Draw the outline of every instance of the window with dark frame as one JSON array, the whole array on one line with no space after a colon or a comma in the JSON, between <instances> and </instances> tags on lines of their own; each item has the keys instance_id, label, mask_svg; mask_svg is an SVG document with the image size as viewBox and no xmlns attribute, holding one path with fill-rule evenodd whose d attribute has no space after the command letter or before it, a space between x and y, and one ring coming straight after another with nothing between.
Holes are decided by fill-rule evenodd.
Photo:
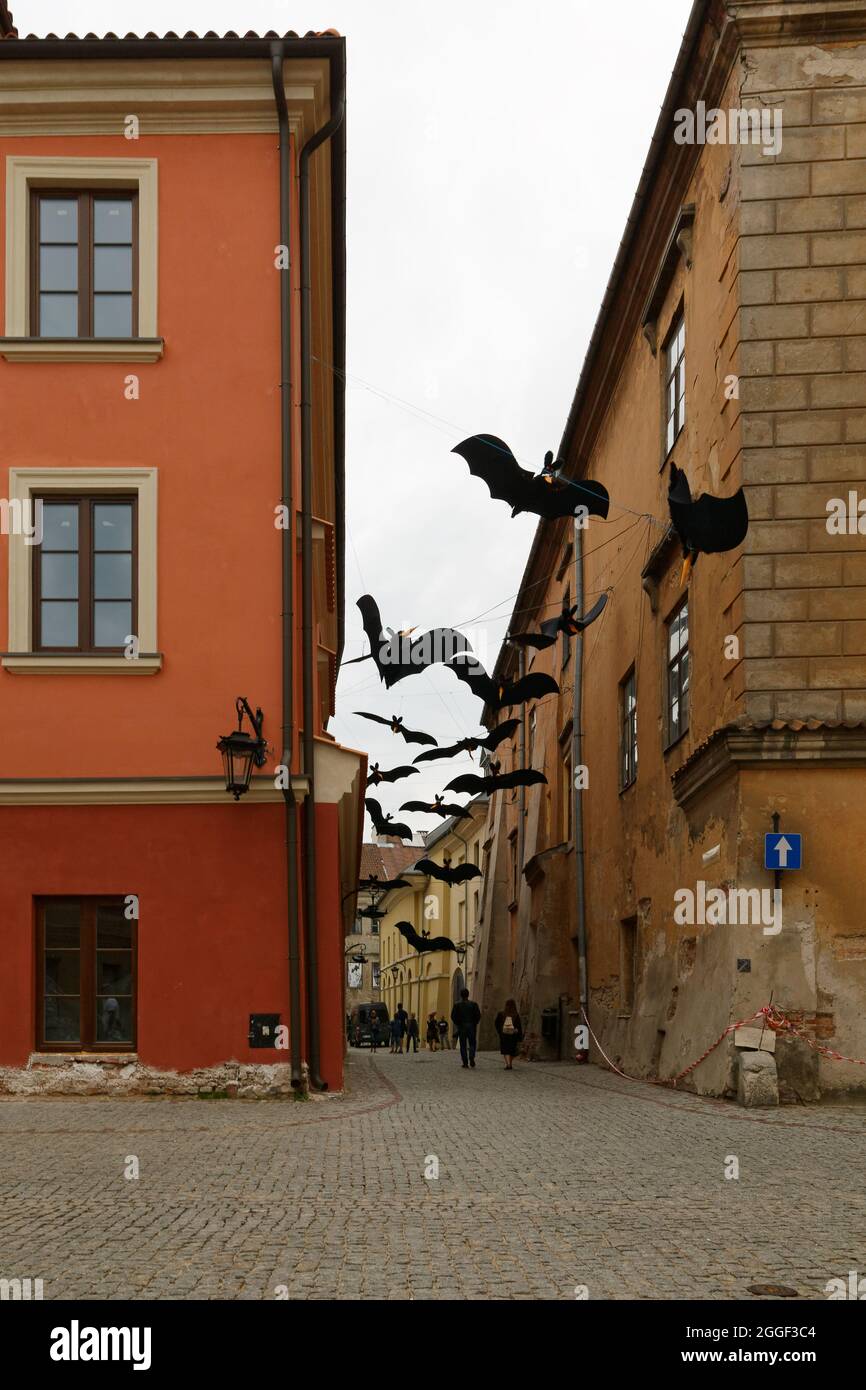
<instances>
[{"instance_id":1,"label":"window with dark frame","mask_svg":"<svg viewBox=\"0 0 866 1390\"><path fill-rule=\"evenodd\" d=\"M624 790L636 780L638 751L637 746L636 673L634 667L620 684L620 789Z\"/></svg>"},{"instance_id":2,"label":"window with dark frame","mask_svg":"<svg viewBox=\"0 0 866 1390\"><path fill-rule=\"evenodd\" d=\"M136 922L126 918L123 898L56 899L41 899L37 906L37 1050L84 1050L129 1051L136 1047L137 972L136 967Z\"/></svg>"},{"instance_id":3,"label":"window with dark frame","mask_svg":"<svg viewBox=\"0 0 866 1390\"><path fill-rule=\"evenodd\" d=\"M30 308L31 336L47 338L91 338L110 339L136 337L138 330L138 196L136 191L87 191L68 188L57 190L31 189L31 261Z\"/></svg>"},{"instance_id":4,"label":"window with dark frame","mask_svg":"<svg viewBox=\"0 0 866 1390\"><path fill-rule=\"evenodd\" d=\"M573 837L573 797L574 793L572 768L573 764L572 750L570 745L563 756L562 765L562 783L561 787L562 803L562 837L564 843L570 843Z\"/></svg>"},{"instance_id":5,"label":"window with dark frame","mask_svg":"<svg viewBox=\"0 0 866 1390\"><path fill-rule=\"evenodd\" d=\"M688 597L674 611L667 623L667 740L669 745L677 741L688 729L689 715L689 620Z\"/></svg>"},{"instance_id":6,"label":"window with dark frame","mask_svg":"<svg viewBox=\"0 0 866 1390\"><path fill-rule=\"evenodd\" d=\"M561 668L564 669L567 665L569 661L571 653L571 640L568 633L564 631L560 635L560 644ZM571 606L571 590L568 586L563 597L563 608L568 611Z\"/></svg>"},{"instance_id":7,"label":"window with dark frame","mask_svg":"<svg viewBox=\"0 0 866 1390\"><path fill-rule=\"evenodd\" d=\"M681 310L675 319L664 349L665 377L666 439L666 453L670 452L685 423L685 324L683 312Z\"/></svg>"},{"instance_id":8,"label":"window with dark frame","mask_svg":"<svg viewBox=\"0 0 866 1390\"><path fill-rule=\"evenodd\" d=\"M129 637L137 633L137 500L135 496L108 495L72 495L53 493L37 497L42 504L43 534L42 544L33 548L33 651L86 653L123 651Z\"/></svg>"}]
</instances>

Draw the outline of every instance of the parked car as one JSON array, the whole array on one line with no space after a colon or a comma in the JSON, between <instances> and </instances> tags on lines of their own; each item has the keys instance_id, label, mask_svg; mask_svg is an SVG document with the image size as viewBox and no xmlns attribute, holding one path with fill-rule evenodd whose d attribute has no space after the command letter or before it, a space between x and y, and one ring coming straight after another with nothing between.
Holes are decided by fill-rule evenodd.
<instances>
[{"instance_id":1,"label":"parked car","mask_svg":"<svg viewBox=\"0 0 866 1390\"><path fill-rule=\"evenodd\" d=\"M351 1011L348 1035L349 1044L356 1047L371 1046L370 1015L374 1009L377 1013L379 1028L379 1041L381 1045L387 1046L389 1039L389 1029L390 1017L386 1004L381 1003L367 1003L354 1006Z\"/></svg>"}]
</instances>

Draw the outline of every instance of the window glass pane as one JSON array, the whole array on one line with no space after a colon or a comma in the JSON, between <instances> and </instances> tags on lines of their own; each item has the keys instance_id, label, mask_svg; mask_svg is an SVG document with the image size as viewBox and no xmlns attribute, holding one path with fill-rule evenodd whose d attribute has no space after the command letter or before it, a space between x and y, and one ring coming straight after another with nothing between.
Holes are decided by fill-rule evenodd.
<instances>
[{"instance_id":1,"label":"window glass pane","mask_svg":"<svg viewBox=\"0 0 866 1390\"><path fill-rule=\"evenodd\" d=\"M686 602L682 608L679 615L680 623L680 631L681 635L680 642L681 647L686 645L688 641L688 606Z\"/></svg>"},{"instance_id":2,"label":"window glass pane","mask_svg":"<svg viewBox=\"0 0 866 1390\"><path fill-rule=\"evenodd\" d=\"M44 598L78 598L78 555L73 553L57 554L43 554L41 558L41 593Z\"/></svg>"},{"instance_id":3,"label":"window glass pane","mask_svg":"<svg viewBox=\"0 0 866 1390\"><path fill-rule=\"evenodd\" d=\"M131 993L132 952L127 950L107 951L98 949L96 957L96 989L98 995L118 994L124 995Z\"/></svg>"},{"instance_id":4,"label":"window glass pane","mask_svg":"<svg viewBox=\"0 0 866 1390\"><path fill-rule=\"evenodd\" d=\"M120 905L102 905L97 908L97 949L115 948L130 949L132 941L132 922L124 916L124 908Z\"/></svg>"},{"instance_id":5,"label":"window glass pane","mask_svg":"<svg viewBox=\"0 0 866 1390\"><path fill-rule=\"evenodd\" d=\"M80 908L78 903L53 903L45 906L45 947L72 947L77 948L79 944Z\"/></svg>"},{"instance_id":6,"label":"window glass pane","mask_svg":"<svg viewBox=\"0 0 866 1390\"><path fill-rule=\"evenodd\" d=\"M115 290L132 291L132 251L130 247L96 246L94 250L94 290L99 291L110 291Z\"/></svg>"},{"instance_id":7,"label":"window glass pane","mask_svg":"<svg viewBox=\"0 0 866 1390\"><path fill-rule=\"evenodd\" d=\"M131 598L131 554L121 554L101 553L95 555L94 584L94 594L96 598Z\"/></svg>"},{"instance_id":8,"label":"window glass pane","mask_svg":"<svg viewBox=\"0 0 866 1390\"><path fill-rule=\"evenodd\" d=\"M48 996L45 1000L45 1042L78 1042L80 1038L80 1002L78 998Z\"/></svg>"},{"instance_id":9,"label":"window glass pane","mask_svg":"<svg viewBox=\"0 0 866 1390\"><path fill-rule=\"evenodd\" d=\"M46 995L78 995L80 987L80 950L46 950L44 964L44 991Z\"/></svg>"},{"instance_id":10,"label":"window glass pane","mask_svg":"<svg viewBox=\"0 0 866 1390\"><path fill-rule=\"evenodd\" d=\"M93 208L94 214L94 242L98 244L103 243L130 243L132 239L132 203L130 199L109 199L99 198L94 200Z\"/></svg>"},{"instance_id":11,"label":"window glass pane","mask_svg":"<svg viewBox=\"0 0 866 1390\"><path fill-rule=\"evenodd\" d=\"M128 337L132 335L132 296L120 294L95 294L94 299L94 337Z\"/></svg>"},{"instance_id":12,"label":"window glass pane","mask_svg":"<svg viewBox=\"0 0 866 1390\"><path fill-rule=\"evenodd\" d=\"M40 217L39 238L41 242L53 242L76 243L78 235L77 199L64 199L40 198Z\"/></svg>"},{"instance_id":13,"label":"window glass pane","mask_svg":"<svg viewBox=\"0 0 866 1390\"><path fill-rule=\"evenodd\" d=\"M39 337L78 337L78 296L74 294L40 293Z\"/></svg>"},{"instance_id":14,"label":"window glass pane","mask_svg":"<svg viewBox=\"0 0 866 1390\"><path fill-rule=\"evenodd\" d=\"M47 550L77 550L78 540L78 508L76 504L43 503L43 548Z\"/></svg>"},{"instance_id":15,"label":"window glass pane","mask_svg":"<svg viewBox=\"0 0 866 1390\"><path fill-rule=\"evenodd\" d=\"M43 647L75 647L78 643L78 604L74 602L57 602L51 601L41 603L41 643Z\"/></svg>"},{"instance_id":16,"label":"window glass pane","mask_svg":"<svg viewBox=\"0 0 866 1390\"><path fill-rule=\"evenodd\" d=\"M96 1040L100 1042L115 1042L122 1041L131 1042L132 1034L132 998L110 995L96 997Z\"/></svg>"},{"instance_id":17,"label":"window glass pane","mask_svg":"<svg viewBox=\"0 0 866 1390\"><path fill-rule=\"evenodd\" d=\"M119 647L124 645L127 637L131 634L132 608L130 603L98 602L94 604L94 646L99 647Z\"/></svg>"},{"instance_id":18,"label":"window glass pane","mask_svg":"<svg viewBox=\"0 0 866 1390\"><path fill-rule=\"evenodd\" d=\"M74 291L78 290L78 252L76 246L41 246L40 251L39 286L42 291L55 291L59 290Z\"/></svg>"},{"instance_id":19,"label":"window glass pane","mask_svg":"<svg viewBox=\"0 0 866 1390\"><path fill-rule=\"evenodd\" d=\"M98 551L127 551L132 549L132 509L131 504L97 504L93 510L94 549Z\"/></svg>"}]
</instances>

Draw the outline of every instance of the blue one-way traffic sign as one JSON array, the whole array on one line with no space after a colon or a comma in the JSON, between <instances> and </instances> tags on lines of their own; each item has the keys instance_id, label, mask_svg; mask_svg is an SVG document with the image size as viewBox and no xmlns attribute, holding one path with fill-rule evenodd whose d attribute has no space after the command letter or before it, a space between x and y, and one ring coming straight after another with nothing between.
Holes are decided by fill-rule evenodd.
<instances>
[{"instance_id":1,"label":"blue one-way traffic sign","mask_svg":"<svg viewBox=\"0 0 866 1390\"><path fill-rule=\"evenodd\" d=\"M765 856L764 867L771 870L788 869L800 869L802 865L802 836L798 833L779 833L765 833Z\"/></svg>"}]
</instances>

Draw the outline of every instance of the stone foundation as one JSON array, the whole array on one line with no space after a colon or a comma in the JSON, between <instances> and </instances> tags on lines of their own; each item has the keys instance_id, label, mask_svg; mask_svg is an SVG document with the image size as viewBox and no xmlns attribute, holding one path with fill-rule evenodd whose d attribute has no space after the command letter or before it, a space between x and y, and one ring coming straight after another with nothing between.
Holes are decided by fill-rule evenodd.
<instances>
[{"instance_id":1,"label":"stone foundation","mask_svg":"<svg viewBox=\"0 0 866 1390\"><path fill-rule=\"evenodd\" d=\"M93 1055L59 1054L30 1054L26 1068L0 1068L0 1095L31 1096L58 1095L110 1095L114 1096L171 1095L240 1098L286 1097L293 1094L290 1064L243 1064L230 1060L222 1064L186 1072L162 1071L142 1064L134 1054ZM303 1062L301 1091L309 1092L308 1066Z\"/></svg>"}]
</instances>

